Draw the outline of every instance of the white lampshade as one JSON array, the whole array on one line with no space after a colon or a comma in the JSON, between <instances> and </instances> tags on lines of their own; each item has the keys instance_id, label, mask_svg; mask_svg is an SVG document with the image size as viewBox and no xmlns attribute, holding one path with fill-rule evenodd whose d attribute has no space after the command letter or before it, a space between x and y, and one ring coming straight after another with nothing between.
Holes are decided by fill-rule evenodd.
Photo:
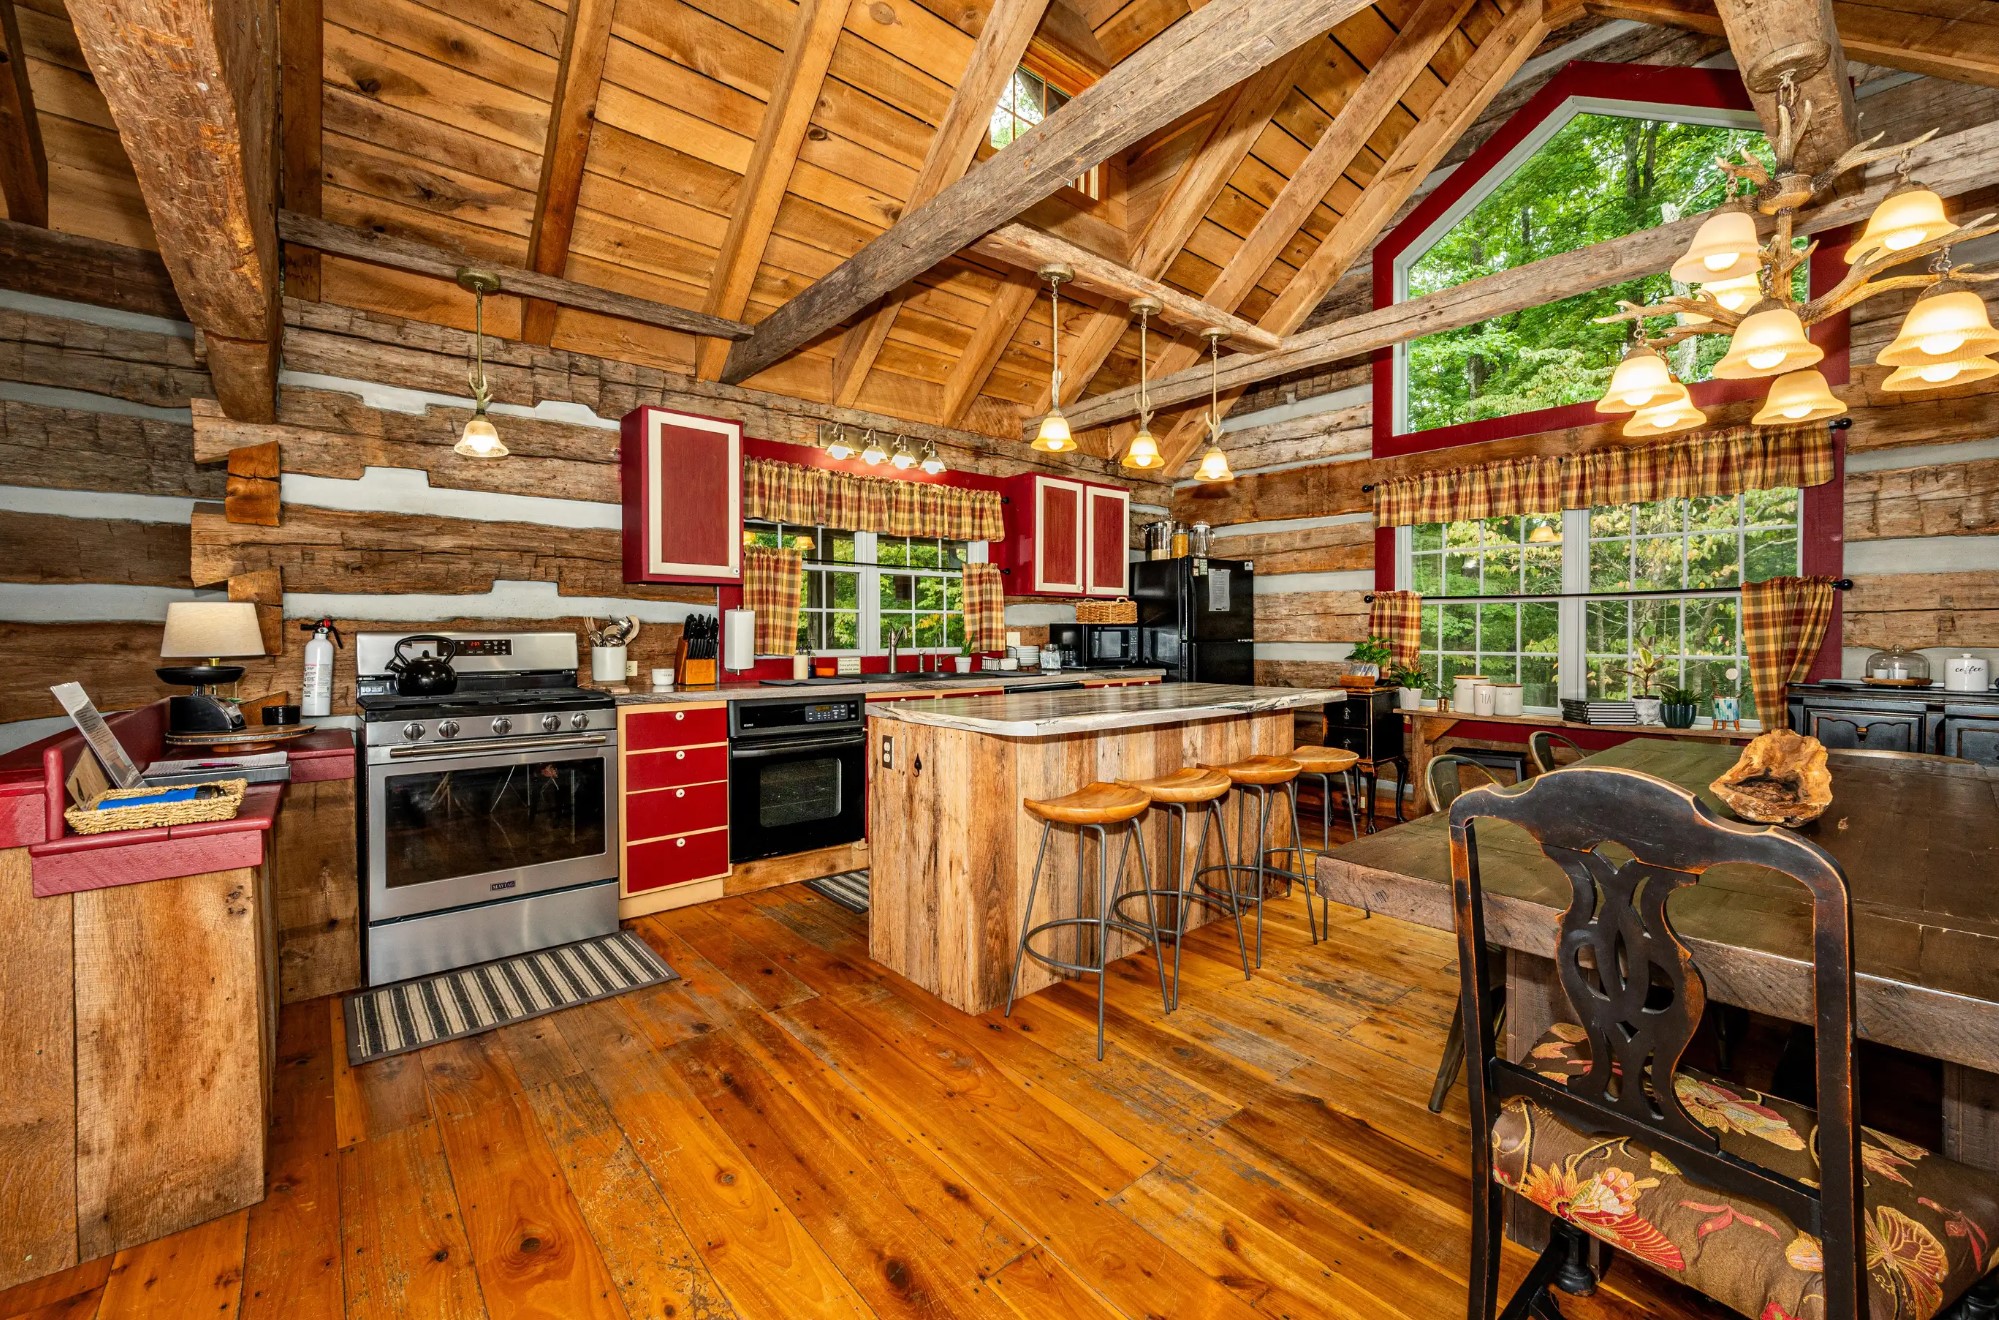
<instances>
[{"instance_id":1,"label":"white lampshade","mask_svg":"<svg viewBox=\"0 0 1999 1320\"><path fill-rule=\"evenodd\" d=\"M867 435L860 457L862 462L870 466L878 465L888 459L888 452L875 436L871 429Z\"/></svg>"},{"instance_id":2,"label":"white lampshade","mask_svg":"<svg viewBox=\"0 0 1999 1320\"><path fill-rule=\"evenodd\" d=\"M1888 195L1871 215L1861 236L1848 247L1845 258L1850 265L1879 253L1891 254L1908 250L1926 241L1949 233L1957 227L1945 214L1942 199L1933 191L1919 184L1906 184Z\"/></svg>"},{"instance_id":3,"label":"white lampshade","mask_svg":"<svg viewBox=\"0 0 1999 1320\"><path fill-rule=\"evenodd\" d=\"M1205 482L1221 482L1232 481L1234 477L1224 453L1218 446L1209 449L1204 456L1195 474L1198 479Z\"/></svg>"},{"instance_id":4,"label":"white lampshade","mask_svg":"<svg viewBox=\"0 0 1999 1320\"><path fill-rule=\"evenodd\" d=\"M1712 375L1720 379L1748 379L1780 375L1814 365L1824 357L1823 350L1807 338L1803 324L1795 312L1774 300L1766 300L1736 327L1728 353L1714 367Z\"/></svg>"},{"instance_id":5,"label":"white lampshade","mask_svg":"<svg viewBox=\"0 0 1999 1320\"><path fill-rule=\"evenodd\" d=\"M1659 436L1685 430L1706 423L1706 415L1689 400L1674 400L1638 411L1622 429L1622 435L1629 437Z\"/></svg>"},{"instance_id":6,"label":"white lampshade","mask_svg":"<svg viewBox=\"0 0 1999 1320\"><path fill-rule=\"evenodd\" d=\"M836 429L833 439L826 446L824 451L829 458L839 461L852 457L857 451L848 440L843 429Z\"/></svg>"},{"instance_id":7,"label":"white lampshade","mask_svg":"<svg viewBox=\"0 0 1999 1320\"><path fill-rule=\"evenodd\" d=\"M1755 274L1761 265L1760 242L1753 217L1743 210L1731 209L1718 212L1701 225L1687 253L1671 267L1671 278L1688 284L1713 282Z\"/></svg>"},{"instance_id":8,"label":"white lampshade","mask_svg":"<svg viewBox=\"0 0 1999 1320\"><path fill-rule=\"evenodd\" d=\"M163 659L215 659L266 655L255 604L248 602L212 601L182 601L169 604L160 654Z\"/></svg>"},{"instance_id":9,"label":"white lampshade","mask_svg":"<svg viewBox=\"0 0 1999 1320\"><path fill-rule=\"evenodd\" d=\"M1137 469L1151 469L1163 466L1163 459L1156 440L1148 428L1142 427L1131 439L1120 466Z\"/></svg>"},{"instance_id":10,"label":"white lampshade","mask_svg":"<svg viewBox=\"0 0 1999 1320\"><path fill-rule=\"evenodd\" d=\"M1042 452L1066 452L1077 448L1068 420L1058 407L1054 407L1042 418L1036 437L1031 447Z\"/></svg>"},{"instance_id":11,"label":"white lampshade","mask_svg":"<svg viewBox=\"0 0 1999 1320\"><path fill-rule=\"evenodd\" d=\"M1596 411L1606 413L1628 413L1664 401L1676 391L1683 396L1686 389L1673 380L1669 364L1655 351L1643 343L1634 345L1617 365L1604 395L1596 404Z\"/></svg>"},{"instance_id":12,"label":"white lampshade","mask_svg":"<svg viewBox=\"0 0 1999 1320\"><path fill-rule=\"evenodd\" d=\"M893 453L891 460L893 466L899 470L906 470L915 466L918 461L918 456L910 447L906 439L900 439Z\"/></svg>"},{"instance_id":13,"label":"white lampshade","mask_svg":"<svg viewBox=\"0 0 1999 1320\"><path fill-rule=\"evenodd\" d=\"M946 465L937 451L934 441L926 441L922 452L920 465L923 471L932 475L938 475L946 471Z\"/></svg>"},{"instance_id":14,"label":"white lampshade","mask_svg":"<svg viewBox=\"0 0 1999 1320\"><path fill-rule=\"evenodd\" d=\"M1897 368L1883 382L1882 389L1893 392L1906 392L1941 388L1969 383L1989 378L1999 373L1999 364L1986 357L1969 354L1947 361Z\"/></svg>"},{"instance_id":15,"label":"white lampshade","mask_svg":"<svg viewBox=\"0 0 1999 1320\"><path fill-rule=\"evenodd\" d=\"M459 440L454 446L454 452L462 456L478 458L497 458L507 456L510 452L499 437L496 428L484 413L475 413L465 424Z\"/></svg>"},{"instance_id":16,"label":"white lampshade","mask_svg":"<svg viewBox=\"0 0 1999 1320\"><path fill-rule=\"evenodd\" d=\"M1877 364L1894 367L1918 367L1968 356L1989 354L1999 349L1999 332L1992 327L1982 297L1959 280L1944 280L1925 293L1911 307L1894 341L1877 355Z\"/></svg>"},{"instance_id":17,"label":"white lampshade","mask_svg":"<svg viewBox=\"0 0 1999 1320\"><path fill-rule=\"evenodd\" d=\"M1751 420L1757 425L1785 425L1829 418L1845 413L1848 406L1832 394L1823 375L1816 369L1808 368L1778 377L1772 384L1764 405Z\"/></svg>"},{"instance_id":18,"label":"white lampshade","mask_svg":"<svg viewBox=\"0 0 1999 1320\"><path fill-rule=\"evenodd\" d=\"M1734 278L1707 282L1702 285L1703 291L1714 297L1723 308L1732 311L1740 311L1759 300L1761 294L1759 277L1755 272Z\"/></svg>"}]
</instances>

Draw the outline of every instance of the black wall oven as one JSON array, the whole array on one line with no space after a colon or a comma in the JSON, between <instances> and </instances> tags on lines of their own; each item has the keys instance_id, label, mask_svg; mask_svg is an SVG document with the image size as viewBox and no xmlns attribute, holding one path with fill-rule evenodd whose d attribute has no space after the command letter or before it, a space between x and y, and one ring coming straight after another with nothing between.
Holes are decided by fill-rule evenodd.
<instances>
[{"instance_id":1,"label":"black wall oven","mask_svg":"<svg viewBox=\"0 0 1999 1320\"><path fill-rule=\"evenodd\" d=\"M859 841L865 834L865 741L862 698L856 696L813 701L737 701L730 704L729 794L731 862L742 862L793 854Z\"/></svg>"}]
</instances>

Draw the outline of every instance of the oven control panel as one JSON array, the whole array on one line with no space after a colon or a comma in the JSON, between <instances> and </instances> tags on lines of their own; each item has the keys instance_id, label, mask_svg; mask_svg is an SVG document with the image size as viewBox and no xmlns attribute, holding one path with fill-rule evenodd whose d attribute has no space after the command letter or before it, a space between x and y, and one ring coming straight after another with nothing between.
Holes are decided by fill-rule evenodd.
<instances>
[{"instance_id":1,"label":"oven control panel","mask_svg":"<svg viewBox=\"0 0 1999 1320\"><path fill-rule=\"evenodd\" d=\"M496 742L530 740L538 747L554 748L564 740L589 736L601 740L607 735L615 741L617 723L615 707L579 709L568 707L551 710L509 710L505 713L465 703L466 707L448 714L402 715L364 722L364 743L370 748L402 747L441 750L456 745L473 744L472 751L491 750Z\"/></svg>"},{"instance_id":2,"label":"oven control panel","mask_svg":"<svg viewBox=\"0 0 1999 1320\"><path fill-rule=\"evenodd\" d=\"M807 724L832 723L850 723L858 716L858 703L853 701L834 701L813 704L803 708L803 722Z\"/></svg>"}]
</instances>

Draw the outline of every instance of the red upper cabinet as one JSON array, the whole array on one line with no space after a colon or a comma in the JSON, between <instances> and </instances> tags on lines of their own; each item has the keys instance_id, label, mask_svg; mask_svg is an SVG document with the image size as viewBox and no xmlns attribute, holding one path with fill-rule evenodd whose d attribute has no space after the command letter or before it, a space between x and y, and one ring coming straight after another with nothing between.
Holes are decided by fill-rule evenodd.
<instances>
[{"instance_id":1,"label":"red upper cabinet","mask_svg":"<svg viewBox=\"0 0 1999 1320\"><path fill-rule=\"evenodd\" d=\"M622 418L620 451L623 494L623 555L625 580L633 582L737 582L741 579L743 434L740 422L642 406Z\"/></svg>"},{"instance_id":2,"label":"red upper cabinet","mask_svg":"<svg viewBox=\"0 0 1999 1320\"><path fill-rule=\"evenodd\" d=\"M1128 493L1122 489L1038 474L1024 474L1008 483L1006 562L1012 571L1008 593L1063 596L1123 594L1127 589Z\"/></svg>"},{"instance_id":3,"label":"red upper cabinet","mask_svg":"<svg viewBox=\"0 0 1999 1320\"><path fill-rule=\"evenodd\" d=\"M1123 490L1088 485L1085 489L1085 570L1084 595L1122 597L1128 590L1129 560L1129 493Z\"/></svg>"},{"instance_id":4,"label":"red upper cabinet","mask_svg":"<svg viewBox=\"0 0 1999 1320\"><path fill-rule=\"evenodd\" d=\"M1035 522L1032 585L1036 592L1077 593L1083 590L1085 545L1084 524L1085 489L1080 483L1045 477L1035 477L1033 495Z\"/></svg>"}]
</instances>

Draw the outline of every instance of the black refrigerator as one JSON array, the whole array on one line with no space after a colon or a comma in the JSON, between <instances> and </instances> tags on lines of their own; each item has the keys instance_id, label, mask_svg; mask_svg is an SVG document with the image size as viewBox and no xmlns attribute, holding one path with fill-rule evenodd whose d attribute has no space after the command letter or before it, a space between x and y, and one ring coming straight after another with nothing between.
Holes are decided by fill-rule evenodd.
<instances>
[{"instance_id":1,"label":"black refrigerator","mask_svg":"<svg viewBox=\"0 0 1999 1320\"><path fill-rule=\"evenodd\" d=\"M1246 685L1254 684L1254 567L1250 561L1183 557L1174 559L1138 561L1132 565L1132 595L1138 606L1141 665L1164 667L1166 682L1201 682Z\"/></svg>"}]
</instances>

